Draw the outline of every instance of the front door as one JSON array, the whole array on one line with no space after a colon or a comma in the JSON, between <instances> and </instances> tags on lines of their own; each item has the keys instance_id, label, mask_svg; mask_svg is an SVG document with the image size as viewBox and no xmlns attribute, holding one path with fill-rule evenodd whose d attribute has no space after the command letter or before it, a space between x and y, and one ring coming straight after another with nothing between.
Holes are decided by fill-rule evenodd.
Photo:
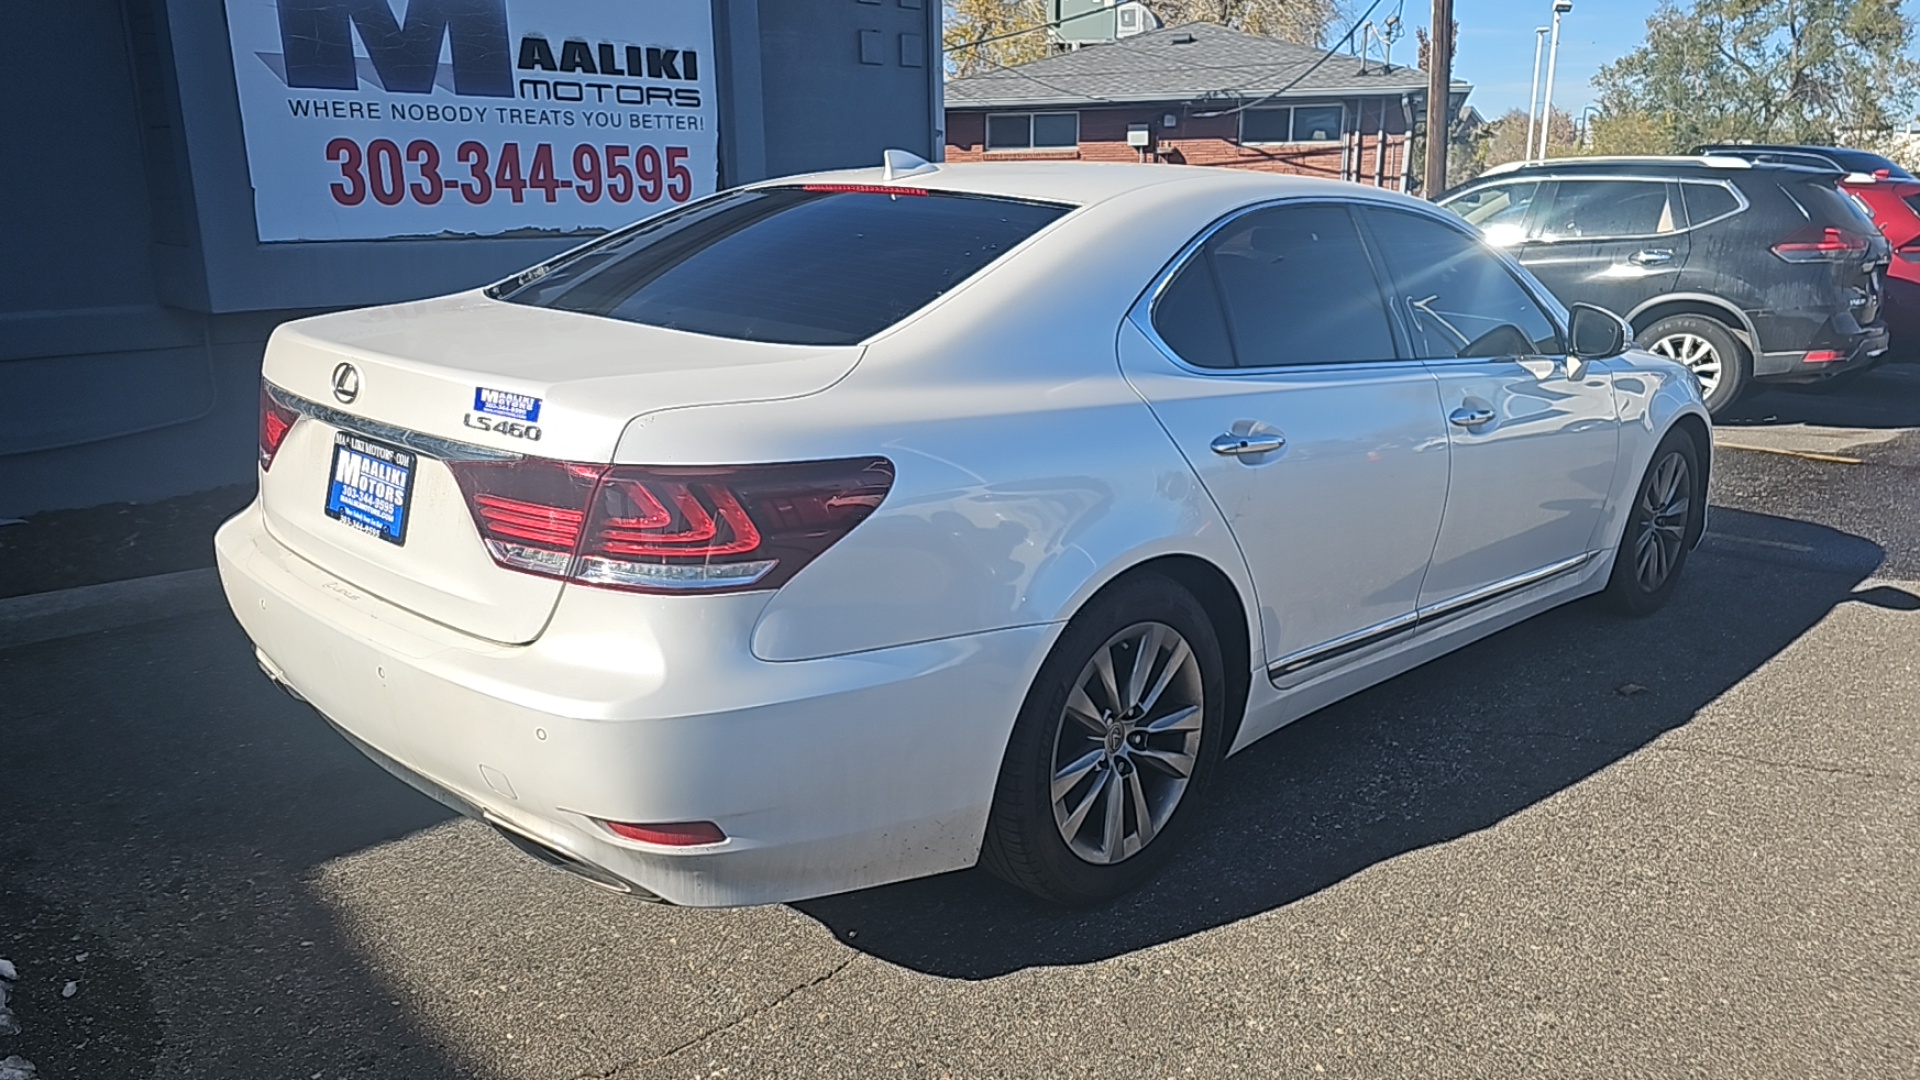
<instances>
[{"instance_id":1,"label":"front door","mask_svg":"<svg viewBox=\"0 0 1920 1080\"><path fill-rule=\"evenodd\" d=\"M1614 478L1619 434L1610 371L1604 362L1578 364L1569 360L1560 326L1505 261L1460 227L1424 214L1375 206L1365 211L1412 334L1414 349L1436 376L1451 452L1451 478L1445 516L1419 603L1426 612L1469 601L1496 599L1499 593L1577 569L1602 540L1595 535Z\"/></svg>"},{"instance_id":2,"label":"front door","mask_svg":"<svg viewBox=\"0 0 1920 1080\"><path fill-rule=\"evenodd\" d=\"M1676 184L1656 179L1561 179L1533 212L1529 239L1512 249L1519 262L1564 303L1588 302L1625 316L1645 301L1675 291L1691 245Z\"/></svg>"},{"instance_id":3,"label":"front door","mask_svg":"<svg viewBox=\"0 0 1920 1080\"><path fill-rule=\"evenodd\" d=\"M1403 354L1386 302L1350 211L1341 202L1288 203L1248 212L1221 225L1129 319L1120 338L1121 367L1168 430L1228 522L1254 576L1270 674L1284 687L1363 657L1410 630L1447 495L1448 445L1433 373Z\"/></svg>"}]
</instances>

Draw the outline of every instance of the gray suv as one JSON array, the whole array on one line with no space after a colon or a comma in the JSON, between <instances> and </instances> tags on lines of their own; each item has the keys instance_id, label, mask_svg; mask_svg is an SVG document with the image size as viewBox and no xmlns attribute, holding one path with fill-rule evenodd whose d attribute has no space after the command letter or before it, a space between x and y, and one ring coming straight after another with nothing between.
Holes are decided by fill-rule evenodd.
<instances>
[{"instance_id":1,"label":"gray suv","mask_svg":"<svg viewBox=\"0 0 1920 1080\"><path fill-rule=\"evenodd\" d=\"M1758 382L1814 382L1874 365L1887 350L1888 334L1880 312L1883 275L1890 256L1888 244L1867 216L1835 187L1839 171L1709 156L1705 157L1568 159L1501 167L1443 196L1440 203L1479 227L1490 242L1507 250L1565 303L1586 302L1614 310L1632 323L1638 344L1684 363L1695 372L1712 414L1720 415Z\"/></svg>"}]
</instances>

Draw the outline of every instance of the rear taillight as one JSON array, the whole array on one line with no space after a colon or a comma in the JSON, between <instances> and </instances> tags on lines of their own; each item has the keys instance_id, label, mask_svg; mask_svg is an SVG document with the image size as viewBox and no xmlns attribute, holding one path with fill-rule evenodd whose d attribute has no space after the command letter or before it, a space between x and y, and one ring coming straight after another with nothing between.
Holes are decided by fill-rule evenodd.
<instances>
[{"instance_id":1,"label":"rear taillight","mask_svg":"<svg viewBox=\"0 0 1920 1080\"><path fill-rule=\"evenodd\" d=\"M261 386L258 449L258 461L262 472L268 470L299 414L275 401L267 384L263 381Z\"/></svg>"},{"instance_id":2,"label":"rear taillight","mask_svg":"<svg viewBox=\"0 0 1920 1080\"><path fill-rule=\"evenodd\" d=\"M1772 246L1771 251L1781 259L1792 263L1837 262L1859 257L1869 250L1870 242L1868 237L1851 231L1832 227L1807 226Z\"/></svg>"},{"instance_id":3,"label":"rear taillight","mask_svg":"<svg viewBox=\"0 0 1920 1080\"><path fill-rule=\"evenodd\" d=\"M496 563L506 568L603 587L655 593L733 591L777 588L873 512L890 489L894 469L883 457L831 461L724 467L656 467L589 465L534 459L505 462L449 462L483 539Z\"/></svg>"}]
</instances>

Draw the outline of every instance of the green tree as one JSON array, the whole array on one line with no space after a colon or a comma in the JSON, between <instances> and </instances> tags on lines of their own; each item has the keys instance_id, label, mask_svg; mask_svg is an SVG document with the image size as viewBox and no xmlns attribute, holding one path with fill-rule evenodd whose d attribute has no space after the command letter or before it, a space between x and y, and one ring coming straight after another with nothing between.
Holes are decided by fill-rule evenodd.
<instances>
[{"instance_id":1,"label":"green tree","mask_svg":"<svg viewBox=\"0 0 1920 1080\"><path fill-rule=\"evenodd\" d=\"M1323 44L1339 13L1334 0L1147 0L1147 5L1167 26L1194 21L1215 23L1249 33L1307 45Z\"/></svg>"},{"instance_id":2,"label":"green tree","mask_svg":"<svg viewBox=\"0 0 1920 1080\"><path fill-rule=\"evenodd\" d=\"M1646 43L1602 70L1594 79L1603 116L1594 126L1594 148L1617 152L1679 153L1702 141L1737 140L1821 143L1869 141L1911 114L1920 67L1907 54L1914 29L1899 0L1696 0L1684 11L1669 0L1648 19Z\"/></svg>"},{"instance_id":3,"label":"green tree","mask_svg":"<svg viewBox=\"0 0 1920 1080\"><path fill-rule=\"evenodd\" d=\"M1047 56L1054 48L1045 29L1051 5L1047 0L945 0L943 40L948 73L952 78L1028 62ZM1148 8L1168 26L1194 21L1211 22L1249 33L1305 44L1322 44L1341 13L1336 0L1146 0Z\"/></svg>"},{"instance_id":4,"label":"green tree","mask_svg":"<svg viewBox=\"0 0 1920 1080\"><path fill-rule=\"evenodd\" d=\"M1047 21L1048 3L1044 0L947 0L944 10L943 43L949 77L961 77L996 68L1029 62L1047 56L1051 47L1043 27Z\"/></svg>"}]
</instances>

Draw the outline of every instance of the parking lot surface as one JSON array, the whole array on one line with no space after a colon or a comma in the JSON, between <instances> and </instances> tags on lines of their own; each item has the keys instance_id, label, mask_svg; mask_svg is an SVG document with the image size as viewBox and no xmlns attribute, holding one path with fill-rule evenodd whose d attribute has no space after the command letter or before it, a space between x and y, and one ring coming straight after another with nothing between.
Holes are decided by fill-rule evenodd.
<instances>
[{"instance_id":1,"label":"parking lot surface","mask_svg":"<svg viewBox=\"0 0 1920 1080\"><path fill-rule=\"evenodd\" d=\"M1159 881L1108 909L1062 913L972 871L787 906L709 912L641 905L546 868L392 780L257 674L246 639L223 612L0 650L0 952L20 970L12 1005L25 1032L0 1044L36 1062L43 1079L203 1078L957 1077L1920 1076L1920 366L1899 366L1833 394L1767 393L1719 429L1712 528L1668 610L1634 622L1576 603L1304 719L1228 762L1195 842Z\"/></svg>"}]
</instances>

